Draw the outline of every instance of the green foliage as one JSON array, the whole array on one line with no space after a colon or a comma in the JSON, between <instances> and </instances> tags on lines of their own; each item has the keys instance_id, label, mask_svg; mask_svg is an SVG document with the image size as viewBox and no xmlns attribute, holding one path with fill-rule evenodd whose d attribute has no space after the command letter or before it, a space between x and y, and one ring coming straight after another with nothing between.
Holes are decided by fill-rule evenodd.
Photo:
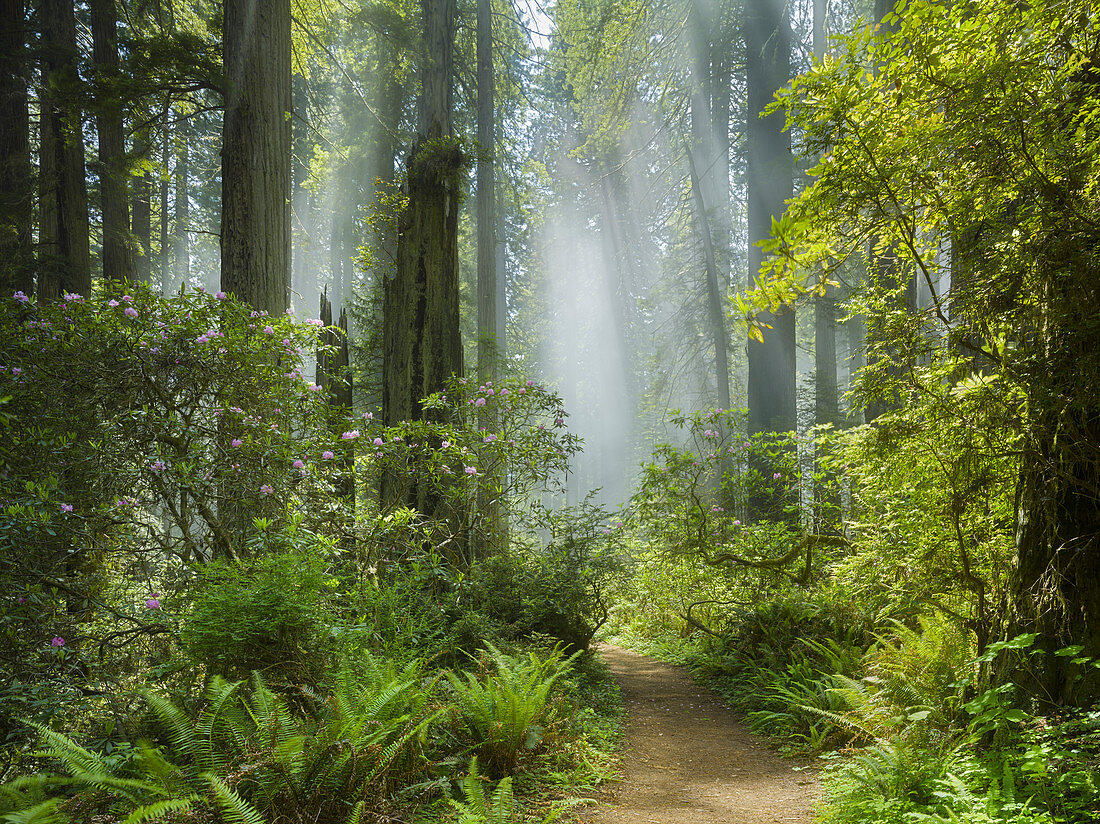
<instances>
[{"instance_id":1,"label":"green foliage","mask_svg":"<svg viewBox=\"0 0 1100 824\"><path fill-rule=\"evenodd\" d=\"M7 600L0 624L0 648L13 682L5 684L4 715L15 710L43 722L81 698L80 688L128 690L133 672L162 664L172 655L171 644L190 571L215 558L243 557L264 546L247 544L250 523L263 517L272 533L291 528L288 506L300 513L299 532L317 531L333 513L332 471L323 454L333 442L328 407L302 376L301 353L317 347L316 326L260 316L243 304L192 290L165 300L140 284L106 284L96 294L37 305L6 297L0 303L0 397L6 398L0 443L0 542L11 549L0 558L0 578ZM23 737L16 720L4 718L5 735Z\"/></svg>"},{"instance_id":2,"label":"green foliage","mask_svg":"<svg viewBox=\"0 0 1100 824\"><path fill-rule=\"evenodd\" d=\"M475 564L456 590L456 606L464 610L467 621L476 614L484 617L505 640L543 636L559 640L567 651L584 650L608 617L609 591L621 577L622 569L620 542L623 528L605 510L588 502L544 514L542 525L548 536L544 547L527 547L491 556ZM467 644L463 647L472 651L477 647Z\"/></svg>"},{"instance_id":3,"label":"green foliage","mask_svg":"<svg viewBox=\"0 0 1100 824\"><path fill-rule=\"evenodd\" d=\"M480 677L474 673L466 673L463 677L449 672L448 679L454 691L463 718L473 738L475 747L494 776L511 775L522 751L531 751L537 748L546 729L538 724L543 720L552 690L573 659L563 659L557 650L544 658L530 651L526 659L507 656L491 645L486 645L495 671Z\"/></svg>"},{"instance_id":4,"label":"green foliage","mask_svg":"<svg viewBox=\"0 0 1100 824\"><path fill-rule=\"evenodd\" d=\"M524 820L517 808L513 797L511 776L500 780L490 796L481 785L483 780L477 769L477 757L471 759L468 775L459 781L465 801L450 801L459 816L458 820L459 824L512 824ZM551 824L559 819L565 808L558 806L549 813L539 819L539 824Z\"/></svg>"},{"instance_id":5,"label":"green foliage","mask_svg":"<svg viewBox=\"0 0 1100 824\"><path fill-rule=\"evenodd\" d=\"M258 669L277 680L304 683L317 678L324 672L327 644L324 599L337 584L326 572L321 554L307 551L289 552L262 552L241 563L216 562L201 569L199 584L191 590L192 604L182 623L180 636L185 653L210 672L234 678Z\"/></svg>"},{"instance_id":6,"label":"green foliage","mask_svg":"<svg viewBox=\"0 0 1100 824\"><path fill-rule=\"evenodd\" d=\"M101 813L131 822L171 820L187 809L200 816L217 809L226 821L257 824L278 820L341 822L358 820L350 816L382 803L388 781L417 775L425 763L422 751L425 735L440 713L430 711L427 697L432 682L422 683L417 663L398 670L376 661L354 680L341 675L328 695L318 698L311 693L308 716L297 715L255 674L249 687L214 676L208 685L201 709L193 716L165 697L150 693L145 697L165 743L160 748L144 741L133 748L131 757L116 763L43 726L37 728L46 748L41 755L64 766L60 776L39 775L18 779L0 787L0 812L8 812L7 820L49 820L48 813L64 824L86 820L89 804Z\"/></svg>"}]
</instances>

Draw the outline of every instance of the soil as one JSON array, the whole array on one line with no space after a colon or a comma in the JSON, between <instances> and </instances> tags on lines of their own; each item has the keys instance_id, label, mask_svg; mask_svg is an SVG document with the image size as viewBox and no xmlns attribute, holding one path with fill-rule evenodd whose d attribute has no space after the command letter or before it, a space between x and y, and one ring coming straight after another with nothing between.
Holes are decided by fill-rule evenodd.
<instances>
[{"instance_id":1,"label":"soil","mask_svg":"<svg viewBox=\"0 0 1100 824\"><path fill-rule=\"evenodd\" d=\"M819 793L811 765L779 756L761 739L750 732L715 694L695 683L685 670L612 645L599 647L621 689L627 714L621 781L611 785L582 820L595 824L808 824Z\"/></svg>"}]
</instances>

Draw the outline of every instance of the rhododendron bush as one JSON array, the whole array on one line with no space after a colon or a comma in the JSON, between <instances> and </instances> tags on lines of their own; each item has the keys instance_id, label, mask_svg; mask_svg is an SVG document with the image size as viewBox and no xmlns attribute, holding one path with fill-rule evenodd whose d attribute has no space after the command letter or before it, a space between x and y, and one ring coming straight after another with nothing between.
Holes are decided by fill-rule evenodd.
<instances>
[{"instance_id":1,"label":"rhododendron bush","mask_svg":"<svg viewBox=\"0 0 1100 824\"><path fill-rule=\"evenodd\" d=\"M34 700L42 707L56 703L62 691L76 696L96 679L160 665L175 653L180 621L188 618L196 573L213 562L236 564L288 542L321 558L334 604L342 601L335 591L424 559L439 558L456 574L490 544L500 545L503 519L526 517L537 492L557 485L579 443L565 428L560 398L532 381L513 379L483 386L457 377L445 391L424 401L424 419L385 428L374 412L336 406L311 374L322 322L267 316L224 295L193 291L163 299L139 285L128 284L91 296L67 295L56 303L37 305L17 294L0 302L0 541L13 549L0 559L6 614L0 626L0 654L23 684L53 683L57 689ZM383 478L387 489L384 507L377 502Z\"/></svg>"}]
</instances>

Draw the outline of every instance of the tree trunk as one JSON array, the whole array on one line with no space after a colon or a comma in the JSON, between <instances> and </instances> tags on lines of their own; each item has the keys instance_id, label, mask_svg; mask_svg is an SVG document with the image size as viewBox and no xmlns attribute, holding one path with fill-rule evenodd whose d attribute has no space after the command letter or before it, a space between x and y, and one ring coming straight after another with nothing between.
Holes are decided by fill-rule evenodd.
<instances>
[{"instance_id":1,"label":"tree trunk","mask_svg":"<svg viewBox=\"0 0 1100 824\"><path fill-rule=\"evenodd\" d=\"M7 297L17 290L30 296L33 286L32 219L33 209L28 100L29 68L26 49L27 29L25 0L0 0L0 295Z\"/></svg>"},{"instance_id":2,"label":"tree trunk","mask_svg":"<svg viewBox=\"0 0 1100 824\"><path fill-rule=\"evenodd\" d=\"M290 245L291 67L291 16L289 0L254 3L247 0L225 0L223 58L227 75L222 157L221 288L256 308L274 314L283 313L289 304Z\"/></svg>"},{"instance_id":3,"label":"tree trunk","mask_svg":"<svg viewBox=\"0 0 1100 824\"><path fill-rule=\"evenodd\" d=\"M787 9L769 0L750 0L746 6L744 28L748 101L747 112L747 146L749 285L754 281L763 260L762 250L755 244L770 235L771 219L781 216L793 189L793 164L788 133L784 127L784 116L781 111L761 119L760 114L772 100L775 91L787 83L790 63L789 24ZM766 314L761 320L772 328L764 330L763 342L752 340L747 343L749 427L751 433L793 431L796 425L796 358L794 309L784 308L774 315ZM794 500L790 486L774 494L754 493L749 499L749 517L781 518L784 510Z\"/></svg>"},{"instance_id":4,"label":"tree trunk","mask_svg":"<svg viewBox=\"0 0 1100 824\"><path fill-rule=\"evenodd\" d=\"M815 424L839 426L837 361L836 346L836 287L826 286L823 293L815 297L814 374L815 408ZM814 530L822 534L835 531L840 519L840 498L835 476L824 474L818 455L817 480L814 485L814 501L815 507ZM826 44L825 21L828 0L813 0L813 49L815 61L819 63L823 60Z\"/></svg>"},{"instance_id":5,"label":"tree trunk","mask_svg":"<svg viewBox=\"0 0 1100 824\"><path fill-rule=\"evenodd\" d=\"M58 298L64 291L89 295L91 284L88 207L81 111L78 103L80 79L77 70L76 30L73 4L64 0L42 0L39 11L42 30L42 63L40 173L40 242L42 258L39 274L39 300Z\"/></svg>"},{"instance_id":6,"label":"tree trunk","mask_svg":"<svg viewBox=\"0 0 1100 824\"><path fill-rule=\"evenodd\" d=\"M715 354L716 406L727 409L731 406L728 355L728 337L725 326L724 296L719 288L718 264L714 240L718 225L716 214L720 206L717 195L720 187L716 184L718 157L716 127L711 115L712 92L711 51L710 39L714 24L714 16L709 7L704 8L700 0L695 0L689 8L692 51L691 146L687 148L693 199L697 216L697 228L703 245L707 304L707 316L710 335ZM696 162L697 157L703 159L702 168Z\"/></svg>"},{"instance_id":7,"label":"tree trunk","mask_svg":"<svg viewBox=\"0 0 1100 824\"><path fill-rule=\"evenodd\" d=\"M463 153L452 137L452 88L455 0L423 0L424 44L427 57L421 69L421 93L418 136L407 158L407 184L408 204L399 221L396 275L385 282L383 345L383 413L386 424L422 418L421 399L444 389L447 378L463 373L463 355L459 327L459 287L457 246L458 186L464 163ZM441 503L417 490L415 505L426 514L442 514ZM385 504L398 503L392 479L383 478L382 499Z\"/></svg>"},{"instance_id":8,"label":"tree trunk","mask_svg":"<svg viewBox=\"0 0 1100 824\"><path fill-rule=\"evenodd\" d=\"M1054 655L1057 650L1070 645L1083 645L1081 656L1100 660L1100 507L1096 506L1100 479L1100 406L1093 383L1098 365L1095 330L1100 311L1100 276L1080 269L1093 255L1092 231L1084 231L1070 242L1064 236L1047 243L1062 259L1036 262L1048 272L1035 299L1041 317L1032 338L1037 351L1031 366L1028 434L1017 491L1017 567L1012 578L1009 635L1037 631L1044 655L1005 675L1028 690L1045 709L1052 705L1090 706L1100 698L1100 673L1092 664L1074 665L1073 658Z\"/></svg>"},{"instance_id":9,"label":"tree trunk","mask_svg":"<svg viewBox=\"0 0 1100 824\"><path fill-rule=\"evenodd\" d=\"M94 0L90 3L93 40L93 56L96 68L96 113L102 223L103 276L108 280L125 281L133 279L133 262L131 252L124 142L122 99L117 85L119 77L119 56L115 0Z\"/></svg>"},{"instance_id":10,"label":"tree trunk","mask_svg":"<svg viewBox=\"0 0 1100 824\"><path fill-rule=\"evenodd\" d=\"M162 292L168 293L172 291L172 257L169 239L169 222L170 182L169 173L172 163L172 152L173 142L167 130L163 130L162 135L162 141L161 145L164 174L160 177L159 192L159 267Z\"/></svg>"},{"instance_id":11,"label":"tree trunk","mask_svg":"<svg viewBox=\"0 0 1100 824\"><path fill-rule=\"evenodd\" d=\"M344 429L342 421L346 420L352 404L352 386L349 368L349 354L346 310L339 313L339 333L333 326L333 307L326 294L322 293L320 300L320 318L325 326L319 341L321 347L316 354L316 384L322 388L327 401L334 409L333 420L337 422L332 430L337 440ZM341 441L340 472L335 482L336 492L353 513L355 504L354 457L355 440Z\"/></svg>"},{"instance_id":12,"label":"tree trunk","mask_svg":"<svg viewBox=\"0 0 1100 824\"><path fill-rule=\"evenodd\" d=\"M150 283L152 274L151 261L151 203L152 181L151 174L145 170L133 182L131 211L132 221L132 233L134 245L134 271L136 280L146 283ZM133 137L132 151L136 159L146 160L150 149L150 140L148 131L143 129Z\"/></svg>"},{"instance_id":13,"label":"tree trunk","mask_svg":"<svg viewBox=\"0 0 1100 824\"><path fill-rule=\"evenodd\" d=\"M174 225L172 234L174 255L175 273L174 281L185 285L190 280L190 255L189 232L190 227L189 190L189 153L188 136L186 131L177 142L175 177L175 192Z\"/></svg>"},{"instance_id":14,"label":"tree trunk","mask_svg":"<svg viewBox=\"0 0 1100 824\"><path fill-rule=\"evenodd\" d=\"M895 350L889 346L882 332L872 324L866 329L867 363L871 370L883 372L888 381L895 382L902 380L904 369ZM904 268L895 248L889 248L877 253L878 237L870 239L868 258L870 278L877 280L878 286L889 291L901 290ZM889 389L865 404L865 416L868 423L901 406L903 399L895 392ZM874 11L875 24L886 34L897 27L884 21L885 16L893 11L895 0L875 0ZM909 312L915 312L917 307L915 274L905 282L904 309Z\"/></svg>"},{"instance_id":15,"label":"tree trunk","mask_svg":"<svg viewBox=\"0 0 1100 824\"><path fill-rule=\"evenodd\" d=\"M478 377L481 382L496 380L501 341L496 340L497 324L497 299L495 190L493 154L495 150L495 115L494 74L492 48L492 15L491 0L477 0L477 104L478 140L481 153L477 163L477 279L478 309Z\"/></svg>"}]
</instances>

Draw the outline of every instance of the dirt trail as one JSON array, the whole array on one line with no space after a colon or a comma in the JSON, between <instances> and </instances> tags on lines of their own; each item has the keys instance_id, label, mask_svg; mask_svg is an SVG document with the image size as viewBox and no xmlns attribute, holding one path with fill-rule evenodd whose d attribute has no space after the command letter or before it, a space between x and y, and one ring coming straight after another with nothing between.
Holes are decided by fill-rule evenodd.
<instances>
[{"instance_id":1,"label":"dirt trail","mask_svg":"<svg viewBox=\"0 0 1100 824\"><path fill-rule=\"evenodd\" d=\"M684 670L614 646L605 645L600 648L620 686L627 712L622 781L614 784L584 821L600 824L809 824L819 791L810 770L798 771L799 762L782 759L730 712L714 694L693 682Z\"/></svg>"}]
</instances>

